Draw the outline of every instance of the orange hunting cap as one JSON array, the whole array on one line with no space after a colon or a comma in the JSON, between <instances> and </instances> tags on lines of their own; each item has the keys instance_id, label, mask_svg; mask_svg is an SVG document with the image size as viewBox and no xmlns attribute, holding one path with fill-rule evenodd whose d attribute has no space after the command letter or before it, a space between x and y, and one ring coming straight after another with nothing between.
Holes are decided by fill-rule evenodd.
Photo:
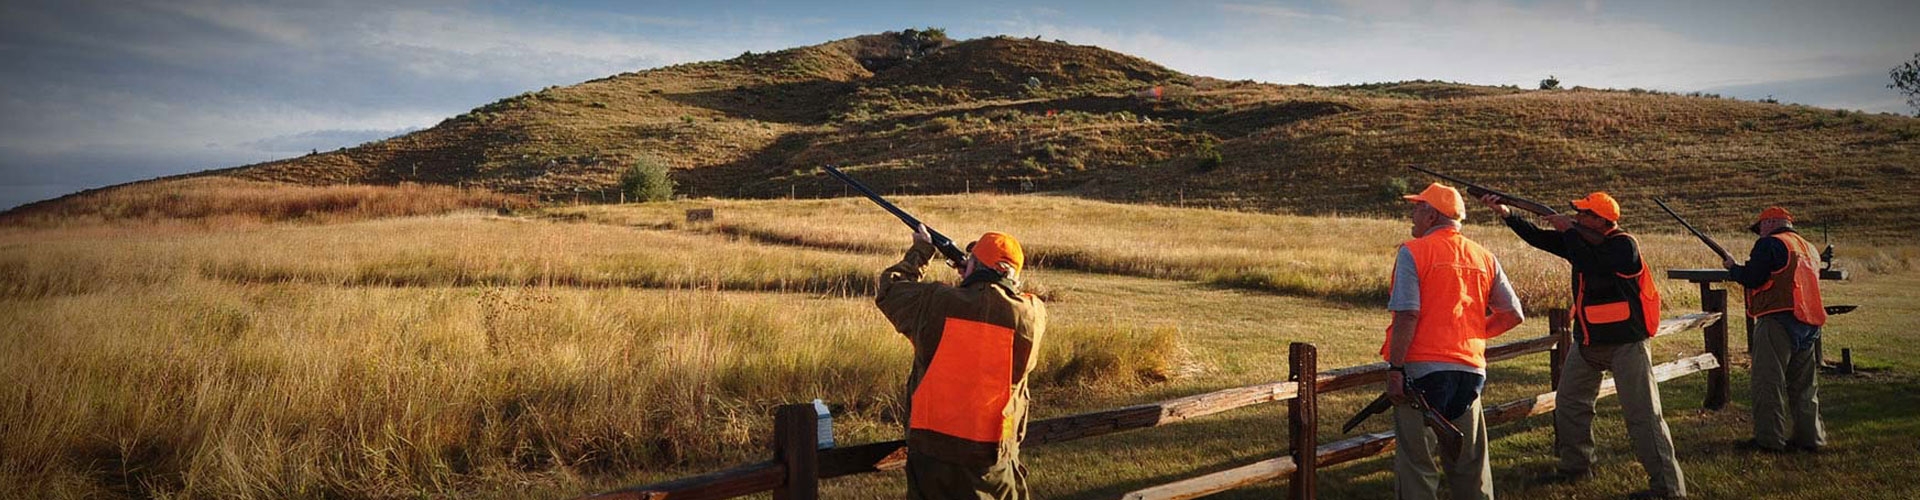
<instances>
[{"instance_id":1,"label":"orange hunting cap","mask_svg":"<svg viewBox=\"0 0 1920 500\"><path fill-rule=\"evenodd\" d=\"M1015 275L1024 268L1024 254L1020 243L1010 235L997 232L987 232L968 247L973 259L1009 277Z\"/></svg>"},{"instance_id":2,"label":"orange hunting cap","mask_svg":"<svg viewBox=\"0 0 1920 500\"><path fill-rule=\"evenodd\" d=\"M1619 205L1613 197L1603 192L1594 192L1583 199L1571 201L1572 206L1579 210L1587 210L1609 221L1617 222L1621 214Z\"/></svg>"},{"instance_id":3,"label":"orange hunting cap","mask_svg":"<svg viewBox=\"0 0 1920 500\"><path fill-rule=\"evenodd\" d=\"M1414 202L1423 202L1432 206L1439 212L1455 220L1465 220L1465 205L1459 190L1434 182L1417 195L1403 195L1404 199Z\"/></svg>"},{"instance_id":4,"label":"orange hunting cap","mask_svg":"<svg viewBox=\"0 0 1920 500\"><path fill-rule=\"evenodd\" d=\"M1761 212L1752 225L1750 225L1749 230L1757 234L1759 231L1759 226L1762 221L1773 219L1780 219L1790 223L1793 222L1793 217L1788 211L1781 207L1773 206L1765 209Z\"/></svg>"}]
</instances>

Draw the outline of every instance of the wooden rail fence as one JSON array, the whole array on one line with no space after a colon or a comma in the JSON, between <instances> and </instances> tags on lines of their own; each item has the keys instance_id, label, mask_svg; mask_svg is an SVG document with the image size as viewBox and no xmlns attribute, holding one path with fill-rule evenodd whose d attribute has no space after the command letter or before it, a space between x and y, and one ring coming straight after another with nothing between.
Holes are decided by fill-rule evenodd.
<instances>
[{"instance_id":1,"label":"wooden rail fence","mask_svg":"<svg viewBox=\"0 0 1920 500\"><path fill-rule=\"evenodd\" d=\"M1369 434L1317 445L1319 394L1381 383L1386 379L1386 363L1376 363L1319 372L1315 347L1306 343L1291 344L1289 380L1214 391L1175 399L1030 422L1022 447L1028 448L1130 430L1162 426L1243 407L1283 401L1288 403L1290 442L1285 456L1127 493L1122 498L1132 500L1195 498L1271 479L1288 477L1290 499L1313 498L1315 469L1380 454L1394 448L1392 431ZM816 420L811 404L785 405L776 410L773 459L666 482L623 488L583 497L596 500L694 500L723 499L771 491L778 500L810 500L818 497L818 480L855 474L895 470L905 466L905 441L891 441L820 450L815 450ZM1694 329L1704 329L1706 353L1654 366L1655 379L1662 382L1701 371L1709 371L1705 408L1720 409L1727 403L1726 290L1703 290L1703 311L1662 320L1657 337ZM1494 345L1485 352L1488 363L1550 351L1550 366L1555 385L1571 339L1570 319L1564 309L1549 311L1549 335ZM1487 426L1551 412L1555 405L1555 393L1549 393L1484 408ZM1600 397L1614 394L1614 381L1603 380Z\"/></svg>"}]
</instances>

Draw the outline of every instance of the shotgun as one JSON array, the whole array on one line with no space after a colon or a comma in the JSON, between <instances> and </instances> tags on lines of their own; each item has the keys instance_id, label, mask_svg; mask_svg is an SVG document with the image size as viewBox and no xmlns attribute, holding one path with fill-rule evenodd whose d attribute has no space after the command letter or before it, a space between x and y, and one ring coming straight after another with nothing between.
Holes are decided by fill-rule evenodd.
<instances>
[{"instance_id":1,"label":"shotgun","mask_svg":"<svg viewBox=\"0 0 1920 500\"><path fill-rule=\"evenodd\" d=\"M1441 447L1441 452L1454 457L1459 456L1464 435L1454 424L1426 401L1423 394L1417 390L1409 383L1405 387L1404 391L1412 406L1421 412L1424 424L1433 431ZM1345 434L1373 415L1383 413L1391 409L1392 403L1388 396L1383 393L1345 423L1340 431Z\"/></svg>"},{"instance_id":2,"label":"shotgun","mask_svg":"<svg viewBox=\"0 0 1920 500\"><path fill-rule=\"evenodd\" d=\"M1694 235L1710 248L1715 253L1725 261L1732 261L1733 259L1729 252L1709 236L1698 230L1686 220L1669 207L1661 198L1651 198L1657 205L1676 220L1686 229Z\"/></svg>"},{"instance_id":3,"label":"shotgun","mask_svg":"<svg viewBox=\"0 0 1920 500\"><path fill-rule=\"evenodd\" d=\"M910 228L917 231L924 223L885 199L868 187L832 166L826 166L825 171L830 175L846 183L878 205L898 218ZM967 254L957 247L951 239L928 226L928 231L933 244L949 266L958 269L965 261Z\"/></svg>"},{"instance_id":4,"label":"shotgun","mask_svg":"<svg viewBox=\"0 0 1920 500\"><path fill-rule=\"evenodd\" d=\"M1408 168L1457 184L1464 186L1468 195L1477 198L1490 194L1499 198L1501 204L1534 213L1541 216L1550 216L1559 215L1559 212L1547 205L1482 186L1466 180L1429 170L1416 166L1408 165ZM1575 224L1572 229L1590 244L1597 244L1605 239L1604 235Z\"/></svg>"}]
</instances>

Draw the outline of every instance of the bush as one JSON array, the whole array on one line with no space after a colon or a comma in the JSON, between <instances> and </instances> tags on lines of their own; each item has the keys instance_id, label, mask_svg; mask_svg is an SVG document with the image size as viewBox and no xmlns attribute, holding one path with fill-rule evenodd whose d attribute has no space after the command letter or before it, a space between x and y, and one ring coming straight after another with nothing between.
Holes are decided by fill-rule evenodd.
<instances>
[{"instance_id":1,"label":"bush","mask_svg":"<svg viewBox=\"0 0 1920 500\"><path fill-rule=\"evenodd\" d=\"M1402 196L1413 192L1412 183L1407 179L1403 177L1388 177L1381 182L1380 187L1380 193L1384 199L1391 200L1399 200Z\"/></svg>"},{"instance_id":2,"label":"bush","mask_svg":"<svg viewBox=\"0 0 1920 500\"><path fill-rule=\"evenodd\" d=\"M1209 172L1214 170L1223 165L1223 158L1216 145L1211 139L1201 141L1195 150L1196 166L1202 172Z\"/></svg>"},{"instance_id":3,"label":"bush","mask_svg":"<svg viewBox=\"0 0 1920 500\"><path fill-rule=\"evenodd\" d=\"M673 196L675 185L669 174L669 168L655 160L642 158L624 172L620 180L620 190L633 199L644 202L668 200Z\"/></svg>"},{"instance_id":4,"label":"bush","mask_svg":"<svg viewBox=\"0 0 1920 500\"><path fill-rule=\"evenodd\" d=\"M1539 82L1539 90L1555 90L1560 88L1561 82L1554 76L1550 75L1548 78L1544 79Z\"/></svg>"}]
</instances>

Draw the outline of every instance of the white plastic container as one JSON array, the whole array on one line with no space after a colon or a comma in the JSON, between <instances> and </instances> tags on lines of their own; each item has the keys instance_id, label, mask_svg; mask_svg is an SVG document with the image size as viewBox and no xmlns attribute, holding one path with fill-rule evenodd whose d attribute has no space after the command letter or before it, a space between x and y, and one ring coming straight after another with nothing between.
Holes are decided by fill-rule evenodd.
<instances>
[{"instance_id":1,"label":"white plastic container","mask_svg":"<svg viewBox=\"0 0 1920 500\"><path fill-rule=\"evenodd\" d=\"M829 449L835 447L832 429L832 417L830 411L821 399L814 399L813 404L816 413L817 449Z\"/></svg>"}]
</instances>

